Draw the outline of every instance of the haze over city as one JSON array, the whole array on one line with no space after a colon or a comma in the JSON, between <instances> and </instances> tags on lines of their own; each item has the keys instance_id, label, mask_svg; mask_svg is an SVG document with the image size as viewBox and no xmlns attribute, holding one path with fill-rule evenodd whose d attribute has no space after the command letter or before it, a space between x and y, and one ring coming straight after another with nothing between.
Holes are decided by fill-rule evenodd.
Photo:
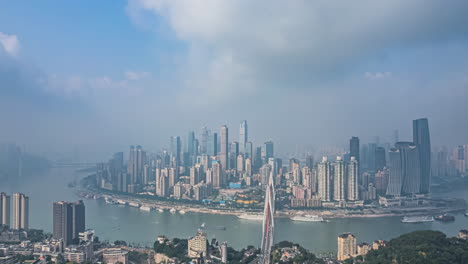
<instances>
[{"instance_id":1,"label":"haze over city","mask_svg":"<svg viewBox=\"0 0 468 264\"><path fill-rule=\"evenodd\" d=\"M364 141L370 141L376 136L390 141L394 129L399 129L401 139L411 139L411 120L423 117L430 118L433 145L453 145L468 141L466 116L468 93L468 28L468 4L462 0L445 2L431 1L361 1L348 3L299 1L292 3L280 1L129 1L82 1L73 3L56 1L5 1L0 6L0 121L3 125L0 134L3 142L15 142L34 152L48 155L74 152L93 160L101 159L132 144L140 144L151 150L167 147L169 136L184 135L190 130L200 131L202 125L217 128L224 124L234 128L244 119L249 120L253 141L274 140L279 152L293 152L298 145L326 146L333 145L345 146L350 135L358 135Z\"/></svg>"}]
</instances>

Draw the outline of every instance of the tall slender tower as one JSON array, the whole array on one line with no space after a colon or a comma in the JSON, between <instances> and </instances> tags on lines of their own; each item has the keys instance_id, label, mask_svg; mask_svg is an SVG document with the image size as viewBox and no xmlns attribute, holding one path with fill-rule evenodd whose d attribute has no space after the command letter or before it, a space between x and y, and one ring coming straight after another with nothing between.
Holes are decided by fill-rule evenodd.
<instances>
[{"instance_id":1,"label":"tall slender tower","mask_svg":"<svg viewBox=\"0 0 468 264\"><path fill-rule=\"evenodd\" d=\"M327 157L323 157L322 162L318 163L317 167L318 175L318 194L320 197L322 201L331 201L331 166L329 162L328 161Z\"/></svg>"},{"instance_id":2,"label":"tall slender tower","mask_svg":"<svg viewBox=\"0 0 468 264\"><path fill-rule=\"evenodd\" d=\"M10 196L9 196L2 192L0 195L0 225L3 225L10 226Z\"/></svg>"},{"instance_id":3,"label":"tall slender tower","mask_svg":"<svg viewBox=\"0 0 468 264\"><path fill-rule=\"evenodd\" d=\"M420 191L422 193L430 193L431 175L431 149L429 127L427 118L421 118L413 121L413 142L417 147L419 151L420 167L421 178Z\"/></svg>"},{"instance_id":4,"label":"tall slender tower","mask_svg":"<svg viewBox=\"0 0 468 264\"><path fill-rule=\"evenodd\" d=\"M355 158L358 162L360 159L360 152L359 154L360 149L359 142L359 138L357 137L352 137L350 140L350 157L355 157Z\"/></svg>"},{"instance_id":5,"label":"tall slender tower","mask_svg":"<svg viewBox=\"0 0 468 264\"><path fill-rule=\"evenodd\" d=\"M355 157L353 156L352 156L348 165L347 176L347 199L351 201L355 201L359 199L358 178L359 164Z\"/></svg>"},{"instance_id":6,"label":"tall slender tower","mask_svg":"<svg viewBox=\"0 0 468 264\"><path fill-rule=\"evenodd\" d=\"M219 159L223 170L225 170L229 168L228 165L228 128L226 125L222 125L220 129L220 148Z\"/></svg>"},{"instance_id":7,"label":"tall slender tower","mask_svg":"<svg viewBox=\"0 0 468 264\"><path fill-rule=\"evenodd\" d=\"M28 197L21 193L15 193L13 196L13 229L18 229L16 230L22 229L27 230L29 227L29 197Z\"/></svg>"},{"instance_id":8,"label":"tall slender tower","mask_svg":"<svg viewBox=\"0 0 468 264\"><path fill-rule=\"evenodd\" d=\"M248 141L248 128L247 121L245 120L243 120L240 125L239 142L239 152L243 155L247 154L246 153L246 144Z\"/></svg>"},{"instance_id":9,"label":"tall slender tower","mask_svg":"<svg viewBox=\"0 0 468 264\"><path fill-rule=\"evenodd\" d=\"M265 264L269 264L271 260L270 256L271 254L271 249L273 245L274 241L274 225L275 203L275 191L274 184L273 173L270 173L269 182L267 187L265 191L265 202L263 219L262 236L261 248L262 254L262 259L261 263Z\"/></svg>"}]
</instances>

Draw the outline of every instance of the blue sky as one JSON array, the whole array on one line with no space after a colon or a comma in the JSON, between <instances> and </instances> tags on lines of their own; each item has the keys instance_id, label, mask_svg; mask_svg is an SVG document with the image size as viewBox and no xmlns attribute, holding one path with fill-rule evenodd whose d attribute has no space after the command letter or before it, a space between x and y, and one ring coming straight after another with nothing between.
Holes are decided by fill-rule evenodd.
<instances>
[{"instance_id":1,"label":"blue sky","mask_svg":"<svg viewBox=\"0 0 468 264\"><path fill-rule=\"evenodd\" d=\"M430 118L434 143L451 145L468 143L466 115L468 94L468 3L462 0L446 1L308 1L207 1L151 0L108 1L3 1L0 6L0 84L1 122L10 125L2 132L4 140L24 143L39 151L52 146L57 152L76 148L103 156L131 144L142 144L154 149L167 145L168 137L175 134L184 135L190 129L199 130L204 124L216 128L223 124L231 126L234 141L240 120L246 119L250 121L251 134L258 144L271 138L285 151L294 149L297 144L326 145L330 144L341 145L354 134L370 141L376 134L387 139L396 128L409 138L412 119L422 117ZM101 151L89 150L100 144Z\"/></svg>"}]
</instances>

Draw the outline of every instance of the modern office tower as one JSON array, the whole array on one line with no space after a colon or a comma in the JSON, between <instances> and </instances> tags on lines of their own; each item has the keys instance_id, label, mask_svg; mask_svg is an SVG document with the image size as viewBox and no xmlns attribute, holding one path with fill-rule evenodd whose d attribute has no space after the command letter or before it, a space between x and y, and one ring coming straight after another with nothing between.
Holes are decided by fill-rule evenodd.
<instances>
[{"instance_id":1,"label":"modern office tower","mask_svg":"<svg viewBox=\"0 0 468 264\"><path fill-rule=\"evenodd\" d=\"M358 183L359 167L359 163L354 156L351 156L350 161L348 165L347 176L347 199L351 201L354 201L359 200L359 188Z\"/></svg>"},{"instance_id":2,"label":"modern office tower","mask_svg":"<svg viewBox=\"0 0 468 264\"><path fill-rule=\"evenodd\" d=\"M208 131L207 151L207 154L210 156L216 156L218 153L218 134L216 133L211 133L211 131Z\"/></svg>"},{"instance_id":3,"label":"modern office tower","mask_svg":"<svg viewBox=\"0 0 468 264\"><path fill-rule=\"evenodd\" d=\"M421 171L419 150L417 146L411 142L399 142L395 145L400 151L400 156L402 163L402 194L413 194L420 193L421 187Z\"/></svg>"},{"instance_id":4,"label":"modern office tower","mask_svg":"<svg viewBox=\"0 0 468 264\"><path fill-rule=\"evenodd\" d=\"M356 255L357 248L356 247L356 238L353 234L349 233L345 233L339 236L338 237L338 245L337 260L339 261L343 261L347 259Z\"/></svg>"},{"instance_id":5,"label":"modern office tower","mask_svg":"<svg viewBox=\"0 0 468 264\"><path fill-rule=\"evenodd\" d=\"M134 185L142 183L143 173L143 167L146 162L146 155L145 151L143 151L141 146L136 146L138 147L131 146L130 148L128 164L128 168L127 169L130 176L130 184Z\"/></svg>"},{"instance_id":6,"label":"modern office tower","mask_svg":"<svg viewBox=\"0 0 468 264\"><path fill-rule=\"evenodd\" d=\"M143 172L142 183L143 185L147 185L149 183L150 179L151 167L147 164L145 164L143 168Z\"/></svg>"},{"instance_id":7,"label":"modern office tower","mask_svg":"<svg viewBox=\"0 0 468 264\"><path fill-rule=\"evenodd\" d=\"M230 147L229 155L229 159L230 169L236 169L237 167L237 158L239 154L239 143L237 142L231 142Z\"/></svg>"},{"instance_id":8,"label":"modern office tower","mask_svg":"<svg viewBox=\"0 0 468 264\"><path fill-rule=\"evenodd\" d=\"M79 241L79 233L84 232L85 230L85 206L82 200L80 200L77 202L72 204L73 224L73 235L72 237L74 241Z\"/></svg>"},{"instance_id":9,"label":"modern office tower","mask_svg":"<svg viewBox=\"0 0 468 264\"><path fill-rule=\"evenodd\" d=\"M208 152L208 130L206 126L205 126L203 127L202 128L201 136L200 149L201 154L207 154Z\"/></svg>"},{"instance_id":10,"label":"modern office tower","mask_svg":"<svg viewBox=\"0 0 468 264\"><path fill-rule=\"evenodd\" d=\"M207 239L205 233L204 233L200 230L199 229L196 236L188 240L188 255L190 258L205 257L207 256Z\"/></svg>"},{"instance_id":11,"label":"modern office tower","mask_svg":"<svg viewBox=\"0 0 468 264\"><path fill-rule=\"evenodd\" d=\"M65 245L70 245L73 241L73 211L70 203L62 201L63 202L55 202L53 205L53 239L63 239Z\"/></svg>"},{"instance_id":12,"label":"modern office tower","mask_svg":"<svg viewBox=\"0 0 468 264\"><path fill-rule=\"evenodd\" d=\"M246 142L245 146L244 155L245 158L249 158L252 159L253 157L253 143L249 141L250 142Z\"/></svg>"},{"instance_id":13,"label":"modern office tower","mask_svg":"<svg viewBox=\"0 0 468 264\"><path fill-rule=\"evenodd\" d=\"M176 158L177 166L181 164L181 150L182 152L181 145L181 140L179 136L171 136L170 140L170 151L172 156Z\"/></svg>"},{"instance_id":14,"label":"modern office tower","mask_svg":"<svg viewBox=\"0 0 468 264\"><path fill-rule=\"evenodd\" d=\"M345 194L346 186L346 167L344 162L342 159L342 157L338 156L334 164L333 163L334 171L334 175L333 179L334 187L334 192L333 199L336 201L344 201L346 198L346 192Z\"/></svg>"},{"instance_id":15,"label":"modern office tower","mask_svg":"<svg viewBox=\"0 0 468 264\"><path fill-rule=\"evenodd\" d=\"M247 121L245 120L243 120L240 125L239 144L239 152L244 155L246 152L245 150L247 142L248 142L248 128Z\"/></svg>"},{"instance_id":16,"label":"modern office tower","mask_svg":"<svg viewBox=\"0 0 468 264\"><path fill-rule=\"evenodd\" d=\"M129 157L127 167L127 171L130 177L130 181L129 184L134 184L136 181L136 173L137 175L136 168L136 153L134 145L130 146Z\"/></svg>"},{"instance_id":17,"label":"modern office tower","mask_svg":"<svg viewBox=\"0 0 468 264\"><path fill-rule=\"evenodd\" d=\"M331 201L331 166L327 159L327 157L323 157L321 162L317 164L318 176L318 194L322 201Z\"/></svg>"},{"instance_id":18,"label":"modern office tower","mask_svg":"<svg viewBox=\"0 0 468 264\"><path fill-rule=\"evenodd\" d=\"M189 166L192 166L194 163L194 156L196 156L196 144L195 133L194 131L190 131L188 134L187 145L187 150L189 157Z\"/></svg>"},{"instance_id":19,"label":"modern office tower","mask_svg":"<svg viewBox=\"0 0 468 264\"><path fill-rule=\"evenodd\" d=\"M413 121L413 142L417 147L419 154L421 179L420 190L421 193L430 193L431 175L431 147L428 120L427 118L421 118Z\"/></svg>"},{"instance_id":20,"label":"modern office tower","mask_svg":"<svg viewBox=\"0 0 468 264\"><path fill-rule=\"evenodd\" d=\"M264 210L262 230L262 238L261 247L262 259L261 263L266 264L271 263L270 255L271 251L274 241L274 229L275 223L274 225L275 205L275 185L272 172L270 175L265 192Z\"/></svg>"},{"instance_id":21,"label":"modern office tower","mask_svg":"<svg viewBox=\"0 0 468 264\"><path fill-rule=\"evenodd\" d=\"M395 197L401 196L402 185L403 179L403 166L401 158L400 151L398 148L392 148L389 152L389 170L390 170L387 188L386 194L388 195L397 196Z\"/></svg>"},{"instance_id":22,"label":"modern office tower","mask_svg":"<svg viewBox=\"0 0 468 264\"><path fill-rule=\"evenodd\" d=\"M360 147L359 138L353 136L350 140L350 157L355 157L355 158L358 162L360 159Z\"/></svg>"},{"instance_id":23,"label":"modern office tower","mask_svg":"<svg viewBox=\"0 0 468 264\"><path fill-rule=\"evenodd\" d=\"M228 247L227 242L223 242L221 245L221 262L223 263L227 263L228 259Z\"/></svg>"},{"instance_id":24,"label":"modern office tower","mask_svg":"<svg viewBox=\"0 0 468 264\"><path fill-rule=\"evenodd\" d=\"M261 147L257 147L255 150L255 152L253 158L253 168L254 173L258 173L259 170L263 163L262 156L262 149Z\"/></svg>"},{"instance_id":25,"label":"modern office tower","mask_svg":"<svg viewBox=\"0 0 468 264\"><path fill-rule=\"evenodd\" d=\"M21 229L26 230L29 228L29 197L28 197L21 193L16 193L14 194L13 195L13 224L12 228L17 230Z\"/></svg>"},{"instance_id":26,"label":"modern office tower","mask_svg":"<svg viewBox=\"0 0 468 264\"><path fill-rule=\"evenodd\" d=\"M168 187L170 188L174 186L179 180L179 176L178 169L174 168L169 168L169 172Z\"/></svg>"},{"instance_id":27,"label":"modern office tower","mask_svg":"<svg viewBox=\"0 0 468 264\"><path fill-rule=\"evenodd\" d=\"M244 159L243 155L239 154L237 157L237 162L236 160L237 168L237 172L240 173L244 172Z\"/></svg>"},{"instance_id":28,"label":"modern office tower","mask_svg":"<svg viewBox=\"0 0 468 264\"><path fill-rule=\"evenodd\" d=\"M245 161L245 174L247 177L251 177L252 175L252 162L250 158L246 158Z\"/></svg>"},{"instance_id":29,"label":"modern office tower","mask_svg":"<svg viewBox=\"0 0 468 264\"><path fill-rule=\"evenodd\" d=\"M468 159L465 159L465 155L464 146L460 145L454 149L453 157L453 161L454 159L456 169L459 174L463 174L466 170L466 164L465 160L468 160Z\"/></svg>"},{"instance_id":30,"label":"modern office tower","mask_svg":"<svg viewBox=\"0 0 468 264\"><path fill-rule=\"evenodd\" d=\"M199 183L200 179L199 170L194 167L190 167L190 185L194 186L195 185Z\"/></svg>"},{"instance_id":31,"label":"modern office tower","mask_svg":"<svg viewBox=\"0 0 468 264\"><path fill-rule=\"evenodd\" d=\"M378 171L382 170L386 165L386 153L385 148L381 147L377 147L375 150L375 170Z\"/></svg>"},{"instance_id":32,"label":"modern office tower","mask_svg":"<svg viewBox=\"0 0 468 264\"><path fill-rule=\"evenodd\" d=\"M305 166L309 167L310 169L314 168L314 159L312 155L308 154L307 155L305 159Z\"/></svg>"},{"instance_id":33,"label":"modern office tower","mask_svg":"<svg viewBox=\"0 0 468 264\"><path fill-rule=\"evenodd\" d=\"M274 157L274 145L272 141L268 141L264 143L263 154L263 160L266 162L268 162L269 159Z\"/></svg>"},{"instance_id":34,"label":"modern office tower","mask_svg":"<svg viewBox=\"0 0 468 264\"><path fill-rule=\"evenodd\" d=\"M376 143L369 143L368 145L367 162L367 168L370 170L375 170L376 161L376 157L375 157L377 145Z\"/></svg>"},{"instance_id":35,"label":"modern office tower","mask_svg":"<svg viewBox=\"0 0 468 264\"><path fill-rule=\"evenodd\" d=\"M219 159L223 170L227 170L229 168L228 159L228 128L226 125L222 125L220 129L220 146Z\"/></svg>"},{"instance_id":36,"label":"modern office tower","mask_svg":"<svg viewBox=\"0 0 468 264\"><path fill-rule=\"evenodd\" d=\"M212 162L212 176L213 180L212 185L217 188L221 187L225 185L224 180L221 164L216 160Z\"/></svg>"},{"instance_id":37,"label":"modern office tower","mask_svg":"<svg viewBox=\"0 0 468 264\"><path fill-rule=\"evenodd\" d=\"M0 193L0 225L10 226L10 196L9 196L5 193L1 192L3 193Z\"/></svg>"},{"instance_id":38,"label":"modern office tower","mask_svg":"<svg viewBox=\"0 0 468 264\"><path fill-rule=\"evenodd\" d=\"M72 203L63 201L59 202L55 202L53 205L53 239L63 239L65 245L69 245L74 243L78 243L79 239L79 233L85 232L85 206L82 200Z\"/></svg>"}]
</instances>

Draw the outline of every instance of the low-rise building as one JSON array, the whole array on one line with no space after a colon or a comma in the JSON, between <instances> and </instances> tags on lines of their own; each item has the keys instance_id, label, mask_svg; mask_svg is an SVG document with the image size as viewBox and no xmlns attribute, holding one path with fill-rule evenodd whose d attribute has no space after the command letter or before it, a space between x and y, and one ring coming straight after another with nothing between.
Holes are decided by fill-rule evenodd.
<instances>
[{"instance_id":1,"label":"low-rise building","mask_svg":"<svg viewBox=\"0 0 468 264\"><path fill-rule=\"evenodd\" d=\"M108 264L112 264L119 263L125 264L129 263L128 260L128 251L124 250L120 248L108 248L103 250L103 262Z\"/></svg>"}]
</instances>

